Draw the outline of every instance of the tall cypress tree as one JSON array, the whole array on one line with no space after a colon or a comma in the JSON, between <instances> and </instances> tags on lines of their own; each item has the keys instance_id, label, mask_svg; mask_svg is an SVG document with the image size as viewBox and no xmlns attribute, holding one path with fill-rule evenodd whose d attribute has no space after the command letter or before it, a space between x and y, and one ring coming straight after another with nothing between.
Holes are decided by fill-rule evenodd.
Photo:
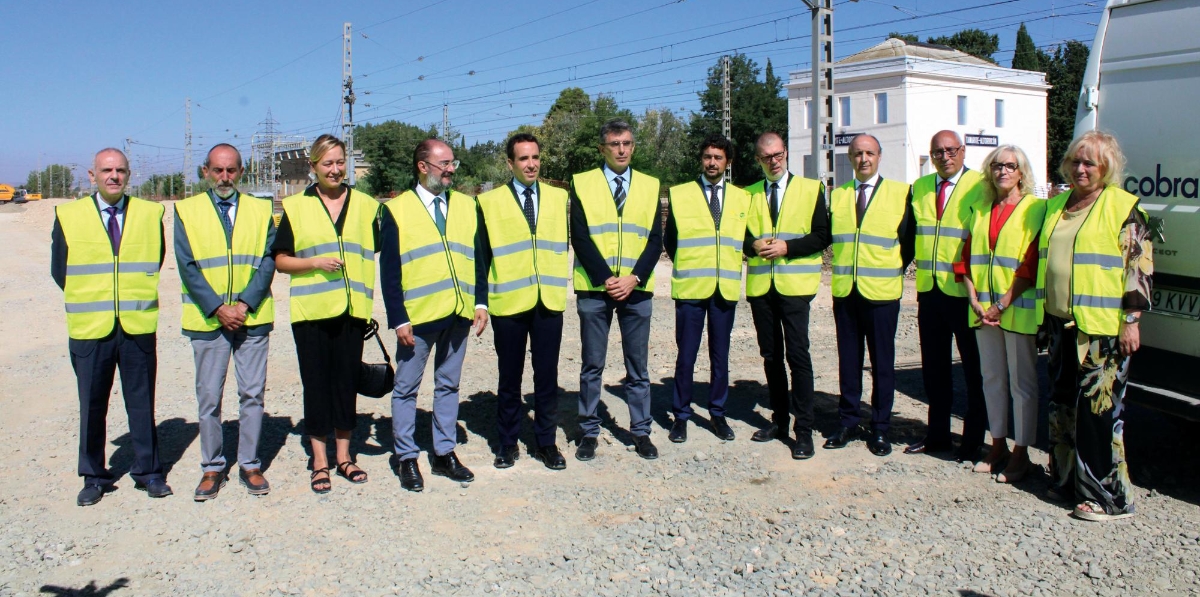
<instances>
[{"instance_id":1,"label":"tall cypress tree","mask_svg":"<svg viewBox=\"0 0 1200 597\"><path fill-rule=\"evenodd\" d=\"M1012 68L1015 69L1044 72L1045 70L1045 65L1041 63L1038 51L1024 23L1022 23L1016 34L1014 57L1012 61Z\"/></svg>"}]
</instances>

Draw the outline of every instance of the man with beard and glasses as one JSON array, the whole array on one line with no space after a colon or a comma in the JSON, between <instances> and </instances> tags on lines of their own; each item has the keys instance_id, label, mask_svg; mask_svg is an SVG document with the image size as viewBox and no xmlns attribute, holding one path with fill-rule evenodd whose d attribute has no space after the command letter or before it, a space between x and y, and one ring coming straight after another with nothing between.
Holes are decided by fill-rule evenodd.
<instances>
[{"instance_id":1,"label":"man with beard and glasses","mask_svg":"<svg viewBox=\"0 0 1200 597\"><path fill-rule=\"evenodd\" d=\"M178 202L175 208L175 254L182 285L182 334L191 340L196 370L195 380L200 435L202 478L193 495L196 502L215 498L227 479L227 463L223 451L222 398L231 356L234 363L239 396L239 432L238 451L239 479L251 495L263 495L270 491L257 451L263 415L269 336L273 328L274 304L270 289L276 266L270 250L275 238L272 201L240 193L236 186L244 172L242 157L233 145L219 144L210 149L201 171L212 187L207 191Z\"/></svg>"},{"instance_id":2,"label":"man with beard and glasses","mask_svg":"<svg viewBox=\"0 0 1200 597\"><path fill-rule=\"evenodd\" d=\"M416 460L420 452L414 440L417 395L430 352L434 353L434 375L431 471L457 482L472 482L474 475L456 456L459 385L469 330L473 325L476 337L487 327L487 279L478 277L474 257L479 252L475 198L452 190L453 176L459 164L450 146L435 138L422 141L414 150L413 166L419 182L414 188L387 202L381 214L380 280L390 329L394 329L397 337L397 367L392 403L394 449L401 486L408 491L421 491L425 485Z\"/></svg>"}]
</instances>

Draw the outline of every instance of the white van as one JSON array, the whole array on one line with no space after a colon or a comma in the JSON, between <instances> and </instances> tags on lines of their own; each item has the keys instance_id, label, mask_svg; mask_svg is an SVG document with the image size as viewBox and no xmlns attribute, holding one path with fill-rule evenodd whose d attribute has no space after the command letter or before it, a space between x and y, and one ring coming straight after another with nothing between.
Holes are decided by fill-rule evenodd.
<instances>
[{"instance_id":1,"label":"white van","mask_svg":"<svg viewBox=\"0 0 1200 597\"><path fill-rule=\"evenodd\" d=\"M1142 349L1135 355L1131 367L1131 400L1200 421L1200 197L1200 34L1200 0L1109 0L1098 26L1080 96L1075 129L1076 136L1094 128L1115 134L1129 162L1121 186L1141 199L1141 205L1154 221L1162 220L1161 236L1155 239L1153 308L1140 319Z\"/></svg>"}]
</instances>

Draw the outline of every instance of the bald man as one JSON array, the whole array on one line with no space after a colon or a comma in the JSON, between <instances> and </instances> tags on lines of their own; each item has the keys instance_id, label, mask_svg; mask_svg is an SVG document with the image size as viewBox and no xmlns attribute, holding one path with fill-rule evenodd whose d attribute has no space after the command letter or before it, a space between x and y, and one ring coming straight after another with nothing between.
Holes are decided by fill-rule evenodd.
<instances>
[{"instance_id":1,"label":"bald man","mask_svg":"<svg viewBox=\"0 0 1200 597\"><path fill-rule=\"evenodd\" d=\"M64 293L70 360L76 374L80 403L80 437L78 474L85 479L77 500L79 507L97 504L117 479L105 466L106 418L115 373L119 369L134 457L130 472L136 487L152 497L171 496L159 458L154 415L159 274L165 253L162 206L125 194L130 173L128 160L121 151L110 148L98 151L88 175L97 193L56 207L51 250L51 276Z\"/></svg>"}]
</instances>

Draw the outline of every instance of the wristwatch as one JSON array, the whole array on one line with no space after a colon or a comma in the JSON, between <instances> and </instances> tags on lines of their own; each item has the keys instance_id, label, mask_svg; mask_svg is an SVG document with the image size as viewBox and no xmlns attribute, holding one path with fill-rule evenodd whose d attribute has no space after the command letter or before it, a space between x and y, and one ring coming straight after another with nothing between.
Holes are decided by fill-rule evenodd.
<instances>
[{"instance_id":1,"label":"wristwatch","mask_svg":"<svg viewBox=\"0 0 1200 597\"><path fill-rule=\"evenodd\" d=\"M1007 307L1003 301L1004 300L998 300L995 304L996 307L998 311L1003 312Z\"/></svg>"},{"instance_id":2,"label":"wristwatch","mask_svg":"<svg viewBox=\"0 0 1200 597\"><path fill-rule=\"evenodd\" d=\"M1132 313L1125 313L1123 317L1125 324L1134 324L1138 323L1139 319L1139 315Z\"/></svg>"}]
</instances>

